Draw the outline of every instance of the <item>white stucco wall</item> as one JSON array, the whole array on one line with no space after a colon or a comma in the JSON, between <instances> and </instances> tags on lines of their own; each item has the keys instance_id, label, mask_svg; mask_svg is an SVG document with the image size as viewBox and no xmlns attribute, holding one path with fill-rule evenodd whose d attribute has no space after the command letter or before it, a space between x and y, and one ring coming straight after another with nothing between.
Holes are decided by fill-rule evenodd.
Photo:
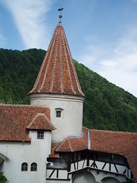
<instances>
[{"instance_id":1,"label":"white stucco wall","mask_svg":"<svg viewBox=\"0 0 137 183\"><path fill-rule=\"evenodd\" d=\"M89 182L98 183L120 183L127 180L126 179L125 177L121 175L120 177L120 175L118 176L111 173L109 173L101 172L100 170L99 174L97 170L87 170L87 172L91 173L92 177L92 178L88 179L90 178L86 177L86 169L85 171L84 169L85 173L83 171L74 173L74 176L71 175L73 174L69 174L70 181L69 179L69 181L61 180L62 179L67 176L67 174L66 172L63 173L63 176L61 171L60 173L59 171L60 178L59 176L60 180L56 180L55 181L56 177L56 171L55 174L52 178L55 179L53 180L47 180L46 183L67 183L65 182L72 183L91 183ZM50 169L50 173L52 172ZM65 173L66 173L66 175L64 175Z\"/></svg>"},{"instance_id":2,"label":"white stucco wall","mask_svg":"<svg viewBox=\"0 0 137 183\"><path fill-rule=\"evenodd\" d=\"M119 173L119 176L118 176L115 174L113 174L118 172L116 170L112 165L111 170L110 172L109 169L108 163L103 170L107 172L103 172L102 169L102 168L104 164L103 162L96 161L96 164L98 168L93 168L96 170L87 169L88 172L91 172L94 177L96 181L97 182L102 183L102 180L105 178L109 178L103 181L110 180L111 180L115 179L120 182L125 181L126 181L126 177L124 176L123 175L124 170L126 169L128 170L126 166L124 166L116 165ZM82 170L84 168L88 168L86 165L86 161L84 164L84 160L83 160L79 162L78 167L80 167L76 170ZM72 162L71 167L71 172L75 172L76 171L75 168L74 164ZM94 160L90 160L89 163L89 167L92 165L93 161ZM99 172L99 174L97 170L101 170ZM129 178L131 178L130 176Z\"/></svg>"},{"instance_id":3,"label":"white stucco wall","mask_svg":"<svg viewBox=\"0 0 137 183\"><path fill-rule=\"evenodd\" d=\"M30 101L31 105L43 106L47 106L50 108L50 112L51 122L55 125L56 129L53 132L52 140L55 141L61 141L68 136L81 136L82 132L82 128L83 112L83 103L84 99L83 97L79 97L63 95L52 95L32 94L34 95L30 95ZM61 118L56 118L56 110L57 108L61 108L62 109L62 113Z\"/></svg>"},{"instance_id":4,"label":"white stucco wall","mask_svg":"<svg viewBox=\"0 0 137 183\"><path fill-rule=\"evenodd\" d=\"M119 175L117 173L116 169L112 166L111 171L109 171L109 166L106 165L104 169L101 168L105 165L104 164L103 162L96 161L96 164L98 168L95 168L91 169L91 166L93 162L93 160L90 160L89 162L89 166L87 166L87 162L83 160L80 161L74 165L74 163L71 164L71 168L70 172L67 172L67 170L60 170L58 173L58 178L57 177L57 170L55 171L54 172L50 178L53 180L47 180L47 183L55 183L60 182L58 183L66 182L62 179L67 179L69 173L70 182L69 180L68 183L72 183L79 182L79 183L83 182L83 178L85 181L85 183L88 182L89 178L87 177L86 179L86 174L90 172L93 178L92 182L99 183L111 182L114 183L120 183L126 181L126 176L123 175L124 170L127 169L128 171L128 167L120 165L117 165L116 164ZM47 178L49 178L49 177L53 171L52 169L47 169ZM57 179L60 179L60 181L56 180ZM128 177L129 179L132 177ZM85 180L84 178L85 176Z\"/></svg>"},{"instance_id":5,"label":"white stucco wall","mask_svg":"<svg viewBox=\"0 0 137 183\"><path fill-rule=\"evenodd\" d=\"M112 164L111 171L109 171L109 166L107 163L104 169L102 170L103 165L104 165L104 162L102 162L96 161L96 164L98 168L94 168L94 171L93 169L91 170L90 168L93 162L93 160L90 160L89 162L89 166L86 165L87 164L86 161L82 160L83 161L79 161L78 165L78 169L76 171L75 168L74 163L71 164L71 172L69 173L74 173L74 172L79 170L79 171L85 168L87 168L88 171L92 173L92 174L95 178L96 182L100 182L102 183L101 180L105 179L103 178L108 178L109 176L109 181L112 177L114 180L114 178L118 180L120 182L125 181L126 179L126 178L123 174L124 170L127 169L127 170L129 169L125 166L120 165L116 165L117 167L118 172L119 172L119 176L115 175L118 173ZM100 170L98 174L97 170ZM104 171L103 170L106 171L107 172L102 172ZM132 177L127 177L130 178ZM116 174L114 174L115 172ZM89 167L89 170L88 168Z\"/></svg>"},{"instance_id":6,"label":"white stucco wall","mask_svg":"<svg viewBox=\"0 0 137 183\"><path fill-rule=\"evenodd\" d=\"M31 143L21 143L13 142L8 143L1 142L0 145L0 153L5 155L8 159L5 159L5 160L2 166L2 171L9 181L9 183L42 183L46 182L46 162L47 158L49 155L51 147L51 132L44 132L44 139L37 139L37 132L33 131L31 131L29 135L31 138ZM24 162L28 163L28 171L21 171L21 164ZM37 171L30 171L31 163L33 163L33 162L37 163Z\"/></svg>"}]
</instances>

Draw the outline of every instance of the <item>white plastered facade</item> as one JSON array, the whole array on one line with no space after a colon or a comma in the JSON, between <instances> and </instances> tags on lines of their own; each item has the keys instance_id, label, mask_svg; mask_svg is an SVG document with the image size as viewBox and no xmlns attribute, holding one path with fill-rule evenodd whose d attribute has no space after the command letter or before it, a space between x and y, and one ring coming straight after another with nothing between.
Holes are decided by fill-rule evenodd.
<instances>
[{"instance_id":1,"label":"white plastered facade","mask_svg":"<svg viewBox=\"0 0 137 183\"><path fill-rule=\"evenodd\" d=\"M34 183L38 182L41 183L45 183L46 181L46 169L47 157L49 156L51 148L51 132L49 131L45 131L44 134L44 139L37 139L37 132L35 131L31 131L30 130L29 135L31 139L31 142L21 142L1 142L0 147L0 153L4 155L6 157L5 158L4 162L0 168L0 172L1 170L7 178L9 182L10 183ZM26 171L21 171L21 166L25 161L28 165L28 170ZM31 171L31 164L35 162L37 165L37 171Z\"/></svg>"},{"instance_id":2,"label":"white plastered facade","mask_svg":"<svg viewBox=\"0 0 137 183\"><path fill-rule=\"evenodd\" d=\"M65 138L69 136L80 137L82 134L82 130L83 110L83 105L84 97L71 96L65 95L57 95L49 94L51 95L45 94L33 94L31 95L30 96L30 101L31 105L42 106L48 106L50 109L50 115L52 124L56 127L56 131L55 129L52 133L52 140L55 141L59 142L63 140ZM57 110L61 110L61 117L56 117L56 112Z\"/></svg>"},{"instance_id":3,"label":"white plastered facade","mask_svg":"<svg viewBox=\"0 0 137 183\"><path fill-rule=\"evenodd\" d=\"M107 165L102 171L102 166L105 164L102 162L96 162L98 167L98 168L93 169L92 170L90 166L86 166L86 163L84 166L84 160L81 161L79 161L78 166L79 164L79 168L76 170L75 171L75 166L72 162L71 167L71 171L69 172L66 171L68 170L61 170L59 173L59 177L57 178L61 180L60 181L56 180L47 180L47 183L66 183L64 182L73 183L91 183L93 181L92 183L104 183L108 183L108 181L111 183L118 183L125 182L127 176L130 180L130 172L129 174L128 172L129 176L127 174L126 177L123 173L126 168L129 172L130 170L125 166L116 165L119 172L119 175L115 174L117 173L115 168L113 166L112 169L109 174L109 165ZM52 170L48 170L47 172L47 176L51 174L52 172ZM54 179L56 179L56 172L55 172L52 177ZM69 181L64 181L68 176L69 173ZM94 163L93 162L93 160L90 160L90 164ZM91 181L90 180L89 182L89 177L92 177Z\"/></svg>"}]
</instances>

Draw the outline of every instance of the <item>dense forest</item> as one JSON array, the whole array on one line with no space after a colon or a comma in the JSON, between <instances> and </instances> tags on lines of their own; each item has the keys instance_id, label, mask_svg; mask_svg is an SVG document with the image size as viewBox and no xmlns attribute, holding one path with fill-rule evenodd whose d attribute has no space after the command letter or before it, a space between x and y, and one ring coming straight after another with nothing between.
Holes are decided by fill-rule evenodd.
<instances>
[{"instance_id":1,"label":"dense forest","mask_svg":"<svg viewBox=\"0 0 137 183\"><path fill-rule=\"evenodd\" d=\"M115 130L137 132L137 98L120 88L109 82L105 79L96 73L92 71L83 65L78 63L77 61L74 61L80 83L83 91L86 96L84 104L84 118L83 120L84 126L91 128ZM34 84L36 78L41 64L45 55L45 51L40 49L31 49L22 51L14 50L0 49L0 103L21 104L29 104L29 97L27 94L32 88Z\"/></svg>"}]
</instances>

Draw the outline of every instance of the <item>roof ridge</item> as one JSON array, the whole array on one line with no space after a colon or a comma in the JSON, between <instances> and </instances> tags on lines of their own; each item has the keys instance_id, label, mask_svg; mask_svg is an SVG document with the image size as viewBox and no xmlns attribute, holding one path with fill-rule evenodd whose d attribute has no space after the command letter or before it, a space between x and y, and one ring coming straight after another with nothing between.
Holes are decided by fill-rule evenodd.
<instances>
[{"instance_id":1,"label":"roof ridge","mask_svg":"<svg viewBox=\"0 0 137 183\"><path fill-rule=\"evenodd\" d=\"M92 132L93 131L97 131L111 133L115 133L128 134L133 134L137 135L137 132L130 132L122 131L118 131L106 130L92 129L88 129Z\"/></svg>"},{"instance_id":2,"label":"roof ridge","mask_svg":"<svg viewBox=\"0 0 137 183\"><path fill-rule=\"evenodd\" d=\"M78 89L79 92L83 95L84 95L82 91L79 83L78 80L77 74L75 69L73 68L75 68L72 57L70 49L68 45L68 42L66 37L65 36L65 41L66 45L69 55L70 61L74 75Z\"/></svg>"},{"instance_id":3,"label":"roof ridge","mask_svg":"<svg viewBox=\"0 0 137 183\"><path fill-rule=\"evenodd\" d=\"M32 119L28 126L26 127L29 128L33 125L31 124L34 124L35 120L40 116L42 116L46 117L47 116L43 113L37 113ZM49 119L47 118L46 118L47 120Z\"/></svg>"},{"instance_id":4,"label":"roof ridge","mask_svg":"<svg viewBox=\"0 0 137 183\"><path fill-rule=\"evenodd\" d=\"M55 151L59 151L58 150L61 146L67 139L69 137L66 137L63 141L59 142L61 143L57 145L55 149Z\"/></svg>"},{"instance_id":5,"label":"roof ridge","mask_svg":"<svg viewBox=\"0 0 137 183\"><path fill-rule=\"evenodd\" d=\"M73 153L73 149L70 143L70 139L68 137L67 139L69 146L69 147Z\"/></svg>"},{"instance_id":6,"label":"roof ridge","mask_svg":"<svg viewBox=\"0 0 137 183\"><path fill-rule=\"evenodd\" d=\"M74 94L76 94L75 90L74 89L72 84L72 80L71 76L70 69L68 62L67 53L65 45L67 46L67 44L63 44L64 46L65 55L66 59L65 61L66 61L69 75L70 80L71 88ZM65 43L64 40L63 38L63 43ZM68 49L68 48L67 47L67 49ZM71 59L70 58L70 60L71 60Z\"/></svg>"},{"instance_id":7,"label":"roof ridge","mask_svg":"<svg viewBox=\"0 0 137 183\"><path fill-rule=\"evenodd\" d=\"M60 88L62 93L64 93L64 87L62 81L63 83L63 71L62 66L63 68L63 61L62 63L63 60L61 56L63 52L61 51L63 50L62 47L63 46L62 42L59 42L60 56ZM61 32L61 37L62 35L62 30Z\"/></svg>"},{"instance_id":8,"label":"roof ridge","mask_svg":"<svg viewBox=\"0 0 137 183\"><path fill-rule=\"evenodd\" d=\"M43 81L45 80L46 75L48 68L51 56L52 51L53 50L52 43L54 46L55 40L54 41L52 36L52 38L47 51L42 64L40 68L40 71L39 72L36 80L34 86L30 92L28 94L34 91L37 87L37 85L40 79L42 71L43 71L43 68L45 64L46 60L49 54L49 59L47 60L49 60L47 64L46 70ZM44 82L43 82L39 90L39 93L42 88L44 84ZM52 50L50 52L49 51L51 48Z\"/></svg>"},{"instance_id":9,"label":"roof ridge","mask_svg":"<svg viewBox=\"0 0 137 183\"><path fill-rule=\"evenodd\" d=\"M58 37L58 35L56 39L57 39L57 42L55 46L54 58L53 61L54 59L52 72L51 81L51 85L49 91L50 93L53 89L54 82L55 72L57 59L57 55L58 43L58 39L59 41ZM57 34L57 33L56 32L56 34Z\"/></svg>"},{"instance_id":10,"label":"roof ridge","mask_svg":"<svg viewBox=\"0 0 137 183\"><path fill-rule=\"evenodd\" d=\"M44 106L40 105L38 106L25 104L0 104L0 108L1 106L10 107L24 107L37 108L48 108L49 110L49 107L48 106Z\"/></svg>"},{"instance_id":11,"label":"roof ridge","mask_svg":"<svg viewBox=\"0 0 137 183\"><path fill-rule=\"evenodd\" d=\"M45 117L47 121L47 123L53 127L54 130L55 128L55 127L51 122L49 118L47 117L45 113L37 113L33 118L27 127L27 128L31 128L31 127L34 123L37 118L41 116Z\"/></svg>"},{"instance_id":12,"label":"roof ridge","mask_svg":"<svg viewBox=\"0 0 137 183\"><path fill-rule=\"evenodd\" d=\"M51 55L52 55L53 49L54 47L53 47L55 43L55 40L52 38L51 42L50 42L50 46L49 46L51 49L50 53L49 51L46 52L49 54L49 59L48 59L48 63L47 64L46 70L44 75L43 81L41 87L40 86L39 93L42 89L44 85L44 82L46 78L47 72L49 67L49 63L50 63ZM46 60L47 57L45 56L45 59L44 60L45 60L45 62L44 63L42 63L41 74L44 66L45 66ZM56 35L54 30L54 34ZM50 50L49 48L48 50ZM53 46L52 45L53 44ZM40 77L39 78L40 79ZM47 54L46 54L47 55ZM41 76L41 75L40 75ZM39 81L38 82L39 82Z\"/></svg>"}]
</instances>

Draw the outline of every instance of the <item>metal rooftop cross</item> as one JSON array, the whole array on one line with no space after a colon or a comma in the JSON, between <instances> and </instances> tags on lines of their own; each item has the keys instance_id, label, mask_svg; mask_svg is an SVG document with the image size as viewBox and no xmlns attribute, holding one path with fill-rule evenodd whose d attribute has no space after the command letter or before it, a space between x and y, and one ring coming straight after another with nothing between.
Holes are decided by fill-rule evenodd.
<instances>
[{"instance_id":1,"label":"metal rooftop cross","mask_svg":"<svg viewBox=\"0 0 137 183\"><path fill-rule=\"evenodd\" d=\"M58 11L60 11L59 19L60 18L59 24L63 23L62 22L61 20L63 16L62 15L62 11L64 8L63 9L61 4L61 8L58 9Z\"/></svg>"}]
</instances>

